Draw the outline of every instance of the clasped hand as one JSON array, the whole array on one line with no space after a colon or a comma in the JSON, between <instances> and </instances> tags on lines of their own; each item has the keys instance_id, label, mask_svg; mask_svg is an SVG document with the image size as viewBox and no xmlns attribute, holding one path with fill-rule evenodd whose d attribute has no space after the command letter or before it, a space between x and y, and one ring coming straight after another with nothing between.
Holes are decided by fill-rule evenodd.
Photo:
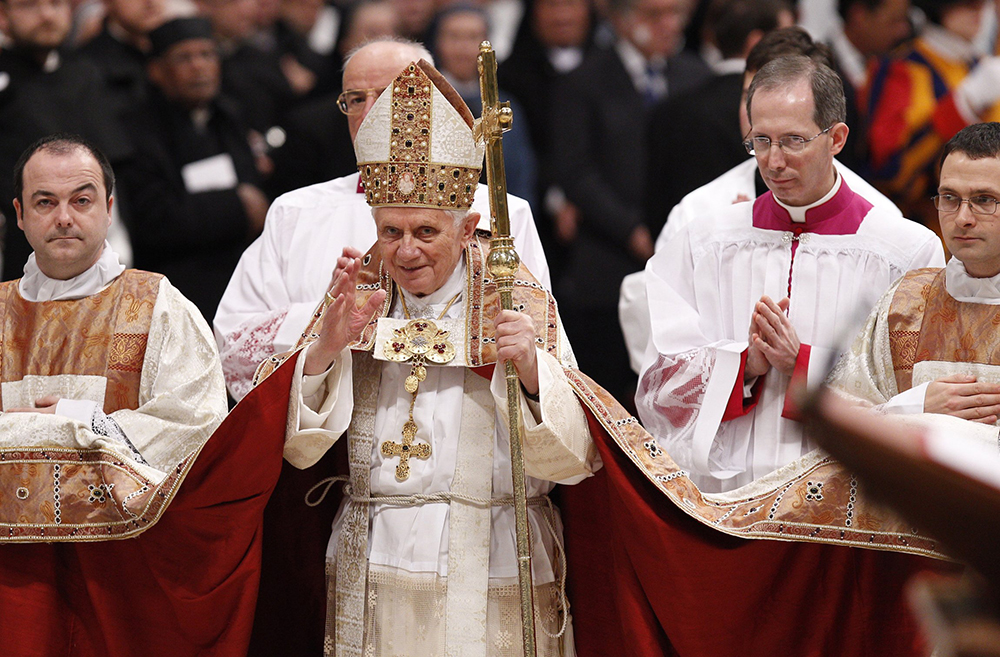
<instances>
[{"instance_id":1,"label":"clasped hand","mask_svg":"<svg viewBox=\"0 0 1000 657\"><path fill-rule=\"evenodd\" d=\"M749 343L745 373L745 381L763 375L773 366L782 373L790 377L793 373L801 342L786 315L791 301L787 297L776 303L769 297L765 295L756 303L749 327Z\"/></svg>"}]
</instances>

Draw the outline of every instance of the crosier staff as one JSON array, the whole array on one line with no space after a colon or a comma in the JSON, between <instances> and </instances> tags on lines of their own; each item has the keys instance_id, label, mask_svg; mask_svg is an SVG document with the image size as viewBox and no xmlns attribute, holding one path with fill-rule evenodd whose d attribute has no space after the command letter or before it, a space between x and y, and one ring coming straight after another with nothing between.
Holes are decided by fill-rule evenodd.
<instances>
[{"instance_id":1,"label":"crosier staff","mask_svg":"<svg viewBox=\"0 0 1000 657\"><path fill-rule=\"evenodd\" d=\"M498 102L497 65L495 54L489 41L484 41L480 46L478 61L482 106L482 119L477 123L478 135L485 142L487 179L491 216L491 245L487 262L489 271L496 284L500 297L502 310L513 310L512 296L514 276L520 264L510 233L505 172L503 160L502 133L512 127L512 113L509 102ZM526 506L526 494L520 416L520 382L514 364L508 359L505 371L508 409L511 463L516 529L516 541L524 655L530 657L536 656L533 594L529 531Z\"/></svg>"}]
</instances>

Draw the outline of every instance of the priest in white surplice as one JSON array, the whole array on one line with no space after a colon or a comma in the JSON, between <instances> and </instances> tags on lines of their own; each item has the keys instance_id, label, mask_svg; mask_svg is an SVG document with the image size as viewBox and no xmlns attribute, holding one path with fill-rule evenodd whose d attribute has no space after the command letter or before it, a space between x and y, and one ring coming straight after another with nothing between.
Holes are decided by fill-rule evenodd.
<instances>
[{"instance_id":1,"label":"priest in white surplice","mask_svg":"<svg viewBox=\"0 0 1000 657\"><path fill-rule=\"evenodd\" d=\"M785 397L790 377L821 378L841 339L853 333L885 289L910 268L927 265L929 256L942 262L939 243L928 248L928 230L877 208L850 189L832 162L844 146L848 132L841 80L827 67L800 55L772 60L757 73L748 91L747 110L751 125L747 143L770 190L751 204L739 204L687 224L646 266L648 295L653 337L636 400L641 419L664 448L705 492L729 491L748 484L813 450Z\"/></svg>"},{"instance_id":2,"label":"priest in white surplice","mask_svg":"<svg viewBox=\"0 0 1000 657\"><path fill-rule=\"evenodd\" d=\"M374 104L357 134L356 151L367 202L372 206L378 242L367 254L345 249L326 298L307 330L292 397L301 396L302 405L291 404L285 457L298 468L312 465L347 431L351 467L346 500L336 520L328 551L329 582L327 651L339 655L519 655L522 649L503 368L493 366L509 358L515 363L522 383L522 406L539 655L574 654L562 584L561 523L546 495L556 483L577 483L600 466L583 411L571 383L574 361L551 297L523 266L515 278L515 311L500 312L497 292L485 267L489 236L477 229L479 214L470 210L482 163L482 149L472 136L472 114L440 74L424 61L405 68ZM281 359L271 358L258 374L267 374Z\"/></svg>"},{"instance_id":3,"label":"priest in white surplice","mask_svg":"<svg viewBox=\"0 0 1000 657\"><path fill-rule=\"evenodd\" d=\"M262 235L244 252L223 297L213 320L229 391L237 401L249 391L254 370L268 356L289 350L301 336L323 294L342 248L351 246L363 252L374 243L376 236L369 209L362 192L358 173L298 189L281 196L270 206ZM345 64L340 109L347 115L352 141L376 97L408 62L423 58L433 62L428 52L417 43L383 40L371 42L353 53ZM508 195L511 230L519 255L539 281L550 290L548 268L529 205L523 199ZM489 229L488 197L481 185L472 206L483 216L481 227Z\"/></svg>"}]
</instances>

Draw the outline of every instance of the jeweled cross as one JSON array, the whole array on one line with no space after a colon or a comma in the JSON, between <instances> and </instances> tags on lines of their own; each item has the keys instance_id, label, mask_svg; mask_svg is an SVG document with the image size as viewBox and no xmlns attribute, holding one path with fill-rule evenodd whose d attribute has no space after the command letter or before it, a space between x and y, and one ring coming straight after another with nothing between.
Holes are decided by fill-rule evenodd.
<instances>
[{"instance_id":1,"label":"jeweled cross","mask_svg":"<svg viewBox=\"0 0 1000 657\"><path fill-rule=\"evenodd\" d=\"M403 438L402 443L397 443L390 441L384 441L379 448L383 456L388 457L398 456L400 460L396 467L396 479L404 482L409 476L410 469L409 460L412 457L427 459L431 456L431 446L427 443L413 444L417 429L416 422L409 420L404 424L402 432Z\"/></svg>"}]
</instances>

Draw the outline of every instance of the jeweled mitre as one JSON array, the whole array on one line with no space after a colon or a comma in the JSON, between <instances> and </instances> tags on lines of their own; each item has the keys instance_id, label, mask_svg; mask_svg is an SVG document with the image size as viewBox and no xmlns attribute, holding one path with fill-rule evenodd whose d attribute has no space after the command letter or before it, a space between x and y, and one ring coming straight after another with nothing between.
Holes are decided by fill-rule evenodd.
<instances>
[{"instance_id":1,"label":"jeweled mitre","mask_svg":"<svg viewBox=\"0 0 1000 657\"><path fill-rule=\"evenodd\" d=\"M355 141L356 157L367 202L370 206L423 207L443 209L466 209L471 206L483 163L484 147L476 141L473 131L474 116L455 90L433 66L422 60L406 67L378 98L359 128Z\"/></svg>"}]
</instances>

